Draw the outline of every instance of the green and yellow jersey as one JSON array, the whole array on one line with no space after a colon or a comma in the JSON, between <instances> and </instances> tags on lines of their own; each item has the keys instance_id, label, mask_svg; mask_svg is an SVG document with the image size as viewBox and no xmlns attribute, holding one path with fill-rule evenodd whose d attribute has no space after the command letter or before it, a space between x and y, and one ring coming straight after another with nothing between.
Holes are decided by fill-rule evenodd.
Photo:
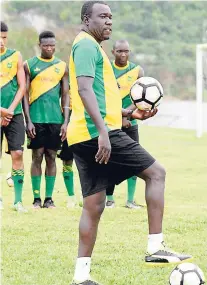
<instances>
[{"instance_id":1,"label":"green and yellow jersey","mask_svg":"<svg viewBox=\"0 0 207 285\"><path fill-rule=\"evenodd\" d=\"M26 61L30 75L30 83L31 81L29 97L30 111L30 116L33 123L55 123L59 124L63 123L63 116L60 104L61 88L61 81L66 69L66 63L55 57L53 57L50 59L44 59L40 57L36 56Z\"/></svg>"},{"instance_id":2,"label":"green and yellow jersey","mask_svg":"<svg viewBox=\"0 0 207 285\"><path fill-rule=\"evenodd\" d=\"M72 113L68 129L68 141L70 145L89 140L100 135L94 123L85 109L78 92L77 77L82 76L94 77L93 88L98 104L101 115L109 131L121 128L122 121L121 108L121 99L117 84L110 61L100 45L96 42L94 38L85 32L81 31L75 39L72 48L69 65L70 86L70 90L72 98Z\"/></svg>"},{"instance_id":3,"label":"green and yellow jersey","mask_svg":"<svg viewBox=\"0 0 207 285\"><path fill-rule=\"evenodd\" d=\"M132 85L137 79L139 75L139 73L140 67L131 62L128 61L126 66L122 67L117 66L115 63L115 61L112 62L112 67L116 78L118 83L122 101L122 108L126 108L130 106L132 103L130 96L130 90ZM132 125L132 126L137 124L137 120L135 119L131 121Z\"/></svg>"},{"instance_id":4,"label":"green and yellow jersey","mask_svg":"<svg viewBox=\"0 0 207 285\"><path fill-rule=\"evenodd\" d=\"M9 108L14 99L19 88L19 86L17 80L18 61L19 59L19 52L15 50L6 48L4 52L0 54L0 77L1 107L8 108ZM14 115L23 113L22 112L22 105L20 102L15 109L14 111Z\"/></svg>"}]
</instances>

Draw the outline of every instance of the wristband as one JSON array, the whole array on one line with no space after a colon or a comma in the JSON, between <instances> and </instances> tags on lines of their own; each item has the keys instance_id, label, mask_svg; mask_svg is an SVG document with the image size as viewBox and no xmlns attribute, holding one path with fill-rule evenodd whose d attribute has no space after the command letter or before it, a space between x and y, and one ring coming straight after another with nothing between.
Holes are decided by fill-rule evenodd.
<instances>
[{"instance_id":1,"label":"wristband","mask_svg":"<svg viewBox=\"0 0 207 285\"><path fill-rule=\"evenodd\" d=\"M69 109L71 109L69 108L71 107L65 106L62 108Z\"/></svg>"}]
</instances>

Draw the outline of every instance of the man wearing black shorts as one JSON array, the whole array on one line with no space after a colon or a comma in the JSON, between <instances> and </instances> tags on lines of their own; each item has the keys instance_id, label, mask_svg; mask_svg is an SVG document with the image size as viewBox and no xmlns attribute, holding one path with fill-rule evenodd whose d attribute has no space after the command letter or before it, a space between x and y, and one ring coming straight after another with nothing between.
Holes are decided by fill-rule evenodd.
<instances>
[{"instance_id":1,"label":"man wearing black shorts","mask_svg":"<svg viewBox=\"0 0 207 285\"><path fill-rule=\"evenodd\" d=\"M117 40L113 46L112 53L116 59L111 63L116 78L120 93L122 101L122 108L127 109L131 109L135 110L136 108L132 102L130 96L130 90L133 82L144 75L144 71L142 67L133 63L129 61L130 49L128 41L124 40ZM133 176L127 179L127 200L125 206L130 209L140 209L143 207L136 203L134 198L136 189L137 176ZM129 121L125 117L122 120L122 129L128 136L134 140L139 143L138 125L136 119ZM106 193L107 197L106 206L108 208L113 208L115 205L114 194L115 184L106 189Z\"/></svg>"},{"instance_id":2,"label":"man wearing black shorts","mask_svg":"<svg viewBox=\"0 0 207 285\"><path fill-rule=\"evenodd\" d=\"M122 104L117 84L110 61L100 45L102 41L110 39L112 25L112 15L109 6L101 1L90 1L84 3L81 10L82 30L74 40L70 57L69 70L73 110L67 132L68 141L71 146L79 173L83 196L83 208L79 228L79 247L73 284L91 285L99 284L90 280L90 273L91 257L96 239L99 221L105 206L106 188L113 184L117 184L135 175L143 179L146 184L146 198L148 214L149 230L148 247L145 259L146 263L164 263L179 262L183 260L187 260L190 256L172 252L171 250L167 249L163 241L162 226L164 203L165 170L155 159L136 142L121 130L122 116L135 119L146 119L156 114L156 109L152 112L140 111L121 110Z\"/></svg>"},{"instance_id":3,"label":"man wearing black shorts","mask_svg":"<svg viewBox=\"0 0 207 285\"><path fill-rule=\"evenodd\" d=\"M28 148L32 150L32 155L31 176L33 193L34 197L33 206L36 210L42 207L40 191L42 171L42 162L44 156L46 163L45 176L45 183L46 187L45 192L45 197L43 205L44 208L54 208L55 206L52 198L56 176L56 155L59 148L60 150L61 140L65 141L69 114L69 97L68 70L66 63L54 56L56 42L54 33L50 31L44 31L39 36L39 43L41 54L40 56L36 56L27 60L24 65L26 76L26 83L27 87L26 94L24 98L24 110L27 126L28 144ZM60 97L61 99L61 106L60 103Z\"/></svg>"},{"instance_id":4,"label":"man wearing black shorts","mask_svg":"<svg viewBox=\"0 0 207 285\"><path fill-rule=\"evenodd\" d=\"M25 139L25 132L24 121L22 111L22 106L21 102L24 95L25 89L25 73L24 73L22 57L19 51L14 50L6 47L7 43L8 30L8 26L3 22L1 22L0 51L0 60L1 82L0 80L1 105L2 109L1 112L5 112L5 107L9 111L8 115L1 118L1 142L2 144L3 135L5 135L8 145L7 152L11 154L12 164L12 169L11 173L14 184L14 192L15 196L14 203L14 209L18 212L27 212L27 210L23 207L22 202L22 193L24 177L23 152L23 148Z\"/></svg>"}]
</instances>

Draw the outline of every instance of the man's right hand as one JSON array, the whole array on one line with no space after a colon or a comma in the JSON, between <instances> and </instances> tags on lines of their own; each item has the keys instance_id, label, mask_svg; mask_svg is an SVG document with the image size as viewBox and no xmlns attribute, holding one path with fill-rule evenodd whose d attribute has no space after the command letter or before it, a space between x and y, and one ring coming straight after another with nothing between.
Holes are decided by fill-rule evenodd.
<instances>
[{"instance_id":1,"label":"man's right hand","mask_svg":"<svg viewBox=\"0 0 207 285\"><path fill-rule=\"evenodd\" d=\"M100 134L98 140L98 151L95 157L96 161L97 162L101 164L103 163L106 164L108 163L111 153L111 144L109 138L109 136L107 130L105 130L101 133Z\"/></svg>"},{"instance_id":2,"label":"man's right hand","mask_svg":"<svg viewBox=\"0 0 207 285\"><path fill-rule=\"evenodd\" d=\"M26 128L27 133L30 138L34 138L36 135L35 127L33 123L32 122L28 122L27 125L27 130Z\"/></svg>"},{"instance_id":3,"label":"man's right hand","mask_svg":"<svg viewBox=\"0 0 207 285\"><path fill-rule=\"evenodd\" d=\"M12 119L14 112L8 109L1 107L1 117L6 117L8 121L9 120L10 121Z\"/></svg>"}]
</instances>

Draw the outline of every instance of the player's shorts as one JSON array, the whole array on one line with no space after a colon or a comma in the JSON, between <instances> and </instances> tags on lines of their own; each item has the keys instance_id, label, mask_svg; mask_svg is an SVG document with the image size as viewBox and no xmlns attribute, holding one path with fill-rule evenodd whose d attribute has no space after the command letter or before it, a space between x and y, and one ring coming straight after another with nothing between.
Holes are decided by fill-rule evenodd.
<instances>
[{"instance_id":1,"label":"player's shorts","mask_svg":"<svg viewBox=\"0 0 207 285\"><path fill-rule=\"evenodd\" d=\"M133 176L137 175L149 167L155 162L155 159L139 144L130 138L126 133L121 130L115 130L109 132L109 137L111 144L111 155L108 164L100 164L95 161L95 156L98 150L98 138L72 145L71 148L73 152L75 161L78 169L82 190L83 198L105 190L110 186L114 184L118 184L127 179Z\"/></svg>"},{"instance_id":2,"label":"player's shorts","mask_svg":"<svg viewBox=\"0 0 207 285\"><path fill-rule=\"evenodd\" d=\"M122 128L122 129L130 138L139 143L139 138L138 129L138 125L135 125L128 128Z\"/></svg>"},{"instance_id":3,"label":"player's shorts","mask_svg":"<svg viewBox=\"0 0 207 285\"><path fill-rule=\"evenodd\" d=\"M16 114L18 115L14 115L11 121L8 126L4 127L6 126L1 127L1 147L2 145L3 136L5 135L7 143L6 152L6 153L10 153L10 151L23 150L25 138L25 130L24 119L22 114Z\"/></svg>"},{"instance_id":4,"label":"player's shorts","mask_svg":"<svg viewBox=\"0 0 207 285\"><path fill-rule=\"evenodd\" d=\"M56 150L60 149L61 143L61 138L60 134L61 124L40 123L34 123L36 135L33 139L28 137L28 140L27 145L28 149L36 149L43 148L44 146L45 149Z\"/></svg>"},{"instance_id":5,"label":"player's shorts","mask_svg":"<svg viewBox=\"0 0 207 285\"><path fill-rule=\"evenodd\" d=\"M61 159L62 161L66 161L73 160L73 154L71 149L72 148L68 146L67 140L65 140L62 144L61 150L60 151L57 155L57 157Z\"/></svg>"}]
</instances>

